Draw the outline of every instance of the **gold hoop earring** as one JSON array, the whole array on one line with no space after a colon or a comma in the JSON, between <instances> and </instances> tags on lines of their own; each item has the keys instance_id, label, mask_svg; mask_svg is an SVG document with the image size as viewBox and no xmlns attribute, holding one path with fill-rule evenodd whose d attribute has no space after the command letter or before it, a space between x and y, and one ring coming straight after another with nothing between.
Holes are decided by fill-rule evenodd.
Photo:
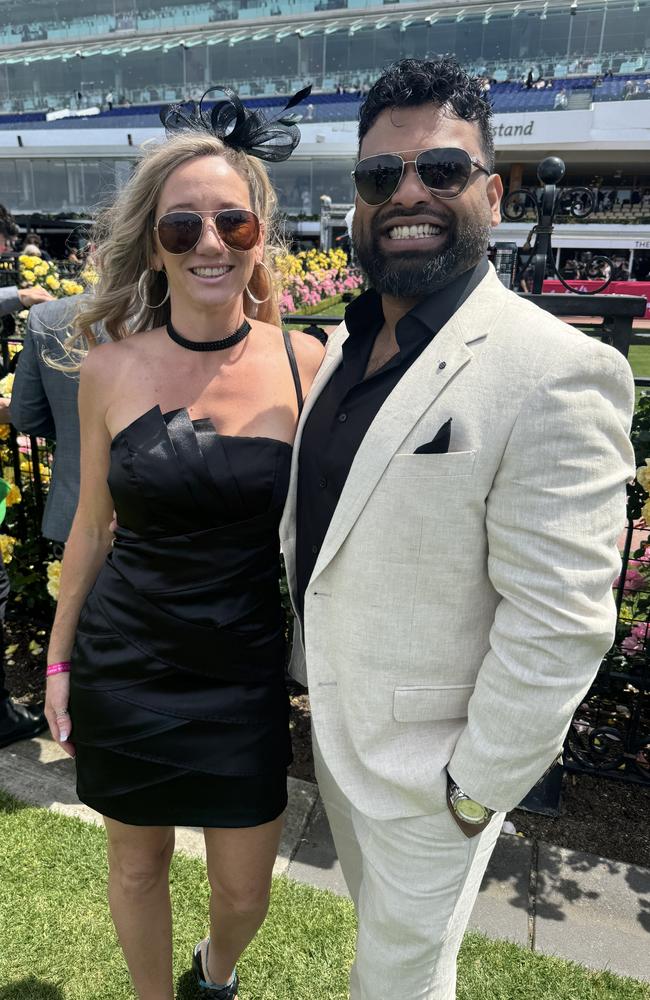
<instances>
[{"instance_id":1,"label":"gold hoop earring","mask_svg":"<svg viewBox=\"0 0 650 1000\"><path fill-rule=\"evenodd\" d=\"M255 266L261 266L266 270L269 282L269 291L266 297L262 299L256 298L250 290L248 284L245 289L245 290L249 298L255 305L259 305L265 303L271 298L273 283L273 276L271 271L264 261L259 260Z\"/></svg>"},{"instance_id":2,"label":"gold hoop earring","mask_svg":"<svg viewBox=\"0 0 650 1000\"><path fill-rule=\"evenodd\" d=\"M144 307L153 310L161 307L168 299L170 294L169 281L167 277L167 290L165 295L161 302L155 305L147 301L144 296L144 291L147 279L148 272L153 270L154 274L161 273L152 268L147 268L141 274L137 284L137 293Z\"/></svg>"}]
</instances>

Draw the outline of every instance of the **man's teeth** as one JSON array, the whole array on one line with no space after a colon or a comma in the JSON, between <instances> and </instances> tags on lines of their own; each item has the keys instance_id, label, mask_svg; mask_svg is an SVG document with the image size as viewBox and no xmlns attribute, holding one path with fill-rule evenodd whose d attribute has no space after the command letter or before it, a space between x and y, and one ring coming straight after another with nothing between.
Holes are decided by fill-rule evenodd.
<instances>
[{"instance_id":1,"label":"man's teeth","mask_svg":"<svg viewBox=\"0 0 650 1000\"><path fill-rule=\"evenodd\" d=\"M439 235L441 231L440 227L430 224L418 224L420 225L402 226L397 226L390 229L388 234L390 239L411 239L424 238Z\"/></svg>"},{"instance_id":2,"label":"man's teeth","mask_svg":"<svg viewBox=\"0 0 650 1000\"><path fill-rule=\"evenodd\" d=\"M195 275L205 277L216 277L224 275L230 268L223 266L221 267L196 267L191 269Z\"/></svg>"}]
</instances>

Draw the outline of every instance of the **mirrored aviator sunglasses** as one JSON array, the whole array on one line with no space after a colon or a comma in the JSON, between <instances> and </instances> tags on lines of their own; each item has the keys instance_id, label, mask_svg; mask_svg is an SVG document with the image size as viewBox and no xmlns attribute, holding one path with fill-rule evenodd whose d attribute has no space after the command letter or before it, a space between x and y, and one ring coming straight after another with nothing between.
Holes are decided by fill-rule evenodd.
<instances>
[{"instance_id":1,"label":"mirrored aviator sunglasses","mask_svg":"<svg viewBox=\"0 0 650 1000\"><path fill-rule=\"evenodd\" d=\"M211 219L221 240L229 249L241 252L249 251L256 245L260 232L260 221L253 211L242 209L228 209L215 212L176 211L161 216L154 228L163 249L172 254L185 254L195 248L202 236L205 218Z\"/></svg>"},{"instance_id":2,"label":"mirrored aviator sunglasses","mask_svg":"<svg viewBox=\"0 0 650 1000\"><path fill-rule=\"evenodd\" d=\"M357 193L362 201L374 207L384 204L394 195L400 185L406 164L413 163L419 178L426 188L439 198L449 200L460 196L467 186L473 170L478 169L489 175L491 171L461 148L434 148L421 151L414 159L405 159L400 153L385 153L361 159L352 173Z\"/></svg>"}]
</instances>

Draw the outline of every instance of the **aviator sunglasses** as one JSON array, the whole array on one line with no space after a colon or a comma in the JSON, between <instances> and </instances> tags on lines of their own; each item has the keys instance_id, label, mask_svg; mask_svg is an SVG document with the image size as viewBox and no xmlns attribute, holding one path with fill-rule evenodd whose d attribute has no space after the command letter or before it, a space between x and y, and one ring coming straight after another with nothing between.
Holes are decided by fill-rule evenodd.
<instances>
[{"instance_id":1,"label":"aviator sunglasses","mask_svg":"<svg viewBox=\"0 0 650 1000\"><path fill-rule=\"evenodd\" d=\"M421 150L414 159L406 159L399 153L384 153L360 159L352 173L357 193L360 199L367 204L375 207L386 203L396 192L402 180L406 164L413 163L420 180L425 187L439 198L449 200L460 196L467 186L474 168L480 170L489 176L491 172L477 159L472 157L463 149L450 147Z\"/></svg>"},{"instance_id":2,"label":"aviator sunglasses","mask_svg":"<svg viewBox=\"0 0 650 1000\"><path fill-rule=\"evenodd\" d=\"M253 211L242 209L228 209L219 211L174 211L161 216L154 228L163 249L172 254L185 254L195 248L202 236L206 217L212 220L220 239L227 248L241 252L250 251L256 244L260 234L260 221Z\"/></svg>"}]
</instances>

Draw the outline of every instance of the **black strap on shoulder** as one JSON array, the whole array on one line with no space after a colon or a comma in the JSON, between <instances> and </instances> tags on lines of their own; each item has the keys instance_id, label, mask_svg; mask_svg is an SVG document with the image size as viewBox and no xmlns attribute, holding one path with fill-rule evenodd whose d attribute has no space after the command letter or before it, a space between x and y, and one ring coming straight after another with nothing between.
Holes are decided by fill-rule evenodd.
<instances>
[{"instance_id":1,"label":"black strap on shoulder","mask_svg":"<svg viewBox=\"0 0 650 1000\"><path fill-rule=\"evenodd\" d=\"M299 371L290 335L288 330L283 329L282 332L293 379L296 393L298 408L298 415L300 416L303 407L304 401Z\"/></svg>"}]
</instances>

